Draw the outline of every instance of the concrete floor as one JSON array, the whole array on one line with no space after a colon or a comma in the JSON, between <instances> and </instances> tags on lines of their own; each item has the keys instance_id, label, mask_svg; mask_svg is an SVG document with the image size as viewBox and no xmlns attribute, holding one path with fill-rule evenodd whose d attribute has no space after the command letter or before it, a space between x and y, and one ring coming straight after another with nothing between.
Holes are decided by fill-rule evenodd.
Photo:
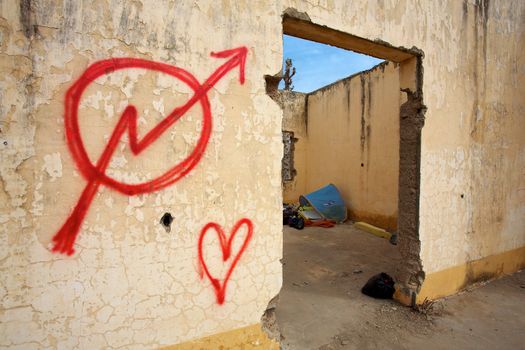
<instances>
[{"instance_id":1,"label":"concrete floor","mask_svg":"<svg viewBox=\"0 0 525 350\"><path fill-rule=\"evenodd\" d=\"M525 271L497 280L486 285L436 303L430 316L419 313L390 300L376 300L361 294L360 289L372 275L384 271L395 277L396 272L394 267L401 259L396 248L387 241L359 230L347 223L330 229L318 228L306 228L301 231L284 227L284 280L276 312L277 322L281 332L283 349L295 350L376 349L525 349Z\"/></svg>"}]
</instances>

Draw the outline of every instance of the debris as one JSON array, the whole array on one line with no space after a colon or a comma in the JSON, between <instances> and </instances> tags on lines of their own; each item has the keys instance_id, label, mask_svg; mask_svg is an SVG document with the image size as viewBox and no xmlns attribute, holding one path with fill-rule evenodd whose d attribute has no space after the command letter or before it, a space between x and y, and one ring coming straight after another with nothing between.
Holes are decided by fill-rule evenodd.
<instances>
[{"instance_id":1,"label":"debris","mask_svg":"<svg viewBox=\"0 0 525 350\"><path fill-rule=\"evenodd\" d=\"M278 295L271 299L261 319L261 327L264 331L271 339L277 340L284 338L281 334L276 318L276 312L275 312L279 299L279 295ZM259 340L255 340L259 343L253 345L260 345Z\"/></svg>"},{"instance_id":2,"label":"debris","mask_svg":"<svg viewBox=\"0 0 525 350\"><path fill-rule=\"evenodd\" d=\"M306 226L313 226L317 227L330 228L335 226L335 222L331 220L306 220L305 223Z\"/></svg>"},{"instance_id":3,"label":"debris","mask_svg":"<svg viewBox=\"0 0 525 350\"><path fill-rule=\"evenodd\" d=\"M395 282L388 274L384 273L379 274L375 275L368 280L366 284L362 287L361 292L366 295L370 296L374 298L383 299L392 299L395 290L394 287Z\"/></svg>"},{"instance_id":4,"label":"debris","mask_svg":"<svg viewBox=\"0 0 525 350\"><path fill-rule=\"evenodd\" d=\"M303 281L302 283L292 282L292 284L293 286L302 287L309 285L309 282Z\"/></svg>"},{"instance_id":5,"label":"debris","mask_svg":"<svg viewBox=\"0 0 525 350\"><path fill-rule=\"evenodd\" d=\"M297 207L291 204L283 204L283 225L288 225L299 230L303 229L305 225L305 222L303 218L299 215Z\"/></svg>"},{"instance_id":6,"label":"debris","mask_svg":"<svg viewBox=\"0 0 525 350\"><path fill-rule=\"evenodd\" d=\"M359 269L355 270L352 272L355 274L361 274L363 271Z\"/></svg>"},{"instance_id":7,"label":"debris","mask_svg":"<svg viewBox=\"0 0 525 350\"><path fill-rule=\"evenodd\" d=\"M430 316L439 315L442 313L443 309L443 305L441 304L436 303L436 301L425 298L425 300L420 304L415 304L412 308L413 310L418 312L426 316L427 320ZM437 307L439 304L439 308Z\"/></svg>"},{"instance_id":8,"label":"debris","mask_svg":"<svg viewBox=\"0 0 525 350\"><path fill-rule=\"evenodd\" d=\"M346 222L348 211L339 191L332 183L322 188L308 194L302 195L298 198L301 206L307 206L311 207L324 219L338 223Z\"/></svg>"},{"instance_id":9,"label":"debris","mask_svg":"<svg viewBox=\"0 0 525 350\"><path fill-rule=\"evenodd\" d=\"M306 220L310 220L314 221L318 220L322 220L324 218L312 207L307 205L303 205L298 208L299 214Z\"/></svg>"},{"instance_id":10,"label":"debris","mask_svg":"<svg viewBox=\"0 0 525 350\"><path fill-rule=\"evenodd\" d=\"M398 235L395 231L391 236L389 240L392 245L397 245L398 239Z\"/></svg>"},{"instance_id":11,"label":"debris","mask_svg":"<svg viewBox=\"0 0 525 350\"><path fill-rule=\"evenodd\" d=\"M304 228L305 224L305 222L303 218L299 216L292 216L294 217L290 217L288 225L299 230L301 230Z\"/></svg>"}]
</instances>

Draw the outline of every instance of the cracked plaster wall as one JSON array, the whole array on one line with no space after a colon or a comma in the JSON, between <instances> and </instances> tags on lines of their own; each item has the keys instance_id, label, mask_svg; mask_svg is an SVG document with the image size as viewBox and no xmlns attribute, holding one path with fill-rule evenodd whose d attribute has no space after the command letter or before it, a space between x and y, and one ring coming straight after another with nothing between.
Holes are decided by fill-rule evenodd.
<instances>
[{"instance_id":1,"label":"cracked plaster wall","mask_svg":"<svg viewBox=\"0 0 525 350\"><path fill-rule=\"evenodd\" d=\"M0 1L1 109L0 132L0 269L4 281L0 286L0 348L153 348L256 323L281 284L281 197L280 162L282 155L281 110L265 93L263 76L281 70L281 13L290 6L309 15L313 22L369 39L380 39L394 46L417 47L424 52L424 102L428 109L422 135L420 225L421 253L425 272L433 272L473 259L525 245L525 189L524 58L525 3L518 0L501 2L477 1L454 1L432 2L387 0L342 2L333 0L188 2L99 0L87 2L75 1L31 1L31 12L21 21L18 2ZM69 85L95 60L121 56L141 57L182 66L202 81L218 66L208 52L243 45L249 49L246 84L241 87L232 71L209 93L214 119L213 135L204 158L189 176L165 190L132 199L101 187L81 230L76 254L70 258L49 253L49 240L76 201L85 182L77 172L63 138L63 95ZM143 103L153 121L161 116L174 95L184 98L183 88L147 73L105 80L82 105L82 111L97 118L84 124L90 154L95 154L114 123L121 101ZM202 225L213 219L228 228L241 216L251 217L255 224L254 238L232 277L224 306L217 306L209 282L198 279L196 238ZM128 156L116 157L110 167L116 177L132 181L158 170L190 146L197 121L197 115L180 128L182 140L162 140L150 151L159 156L133 160ZM157 223L164 211L171 211L175 218L170 235Z\"/></svg>"},{"instance_id":2,"label":"cracked plaster wall","mask_svg":"<svg viewBox=\"0 0 525 350\"><path fill-rule=\"evenodd\" d=\"M265 93L263 73L280 69L280 26L264 21L258 24L242 16L249 10L249 2L215 7L213 2L101 1L30 1L23 11L15 1L1 1L0 6L2 80L0 84L1 107L0 266L3 282L0 288L0 347L27 349L58 348L105 349L123 347L129 349L154 348L258 323L269 301L281 287L281 222L274 219L281 216L280 160L282 155L280 110ZM239 85L239 69L232 70L208 93L213 113L213 133L204 157L188 176L163 191L130 197L101 186L82 225L73 257L50 253L50 241L78 199L86 183L73 162L64 137L64 93L91 63L110 57L138 57L180 66L204 81L225 59L210 58L210 52L247 46L246 83ZM139 110L139 134L152 127L173 108L189 98L189 89L175 79L148 71L136 69L108 74L91 85L82 97L79 124L90 159L95 163L125 105L134 104ZM201 126L200 109L196 107L141 155L135 158L122 141L106 172L116 179L130 183L151 179L186 156L194 144ZM254 235L229 281L224 305L218 305L209 279L199 279L197 244L200 230L207 222L216 221L229 232L234 223L245 216L254 222ZM204 248L213 275L223 276L228 265L219 261L220 245L210 234ZM170 212L174 218L170 234L158 223L164 212ZM277 8L261 8L260 16L279 18ZM233 251L239 250L236 239Z\"/></svg>"},{"instance_id":3,"label":"cracked plaster wall","mask_svg":"<svg viewBox=\"0 0 525 350\"><path fill-rule=\"evenodd\" d=\"M421 219L422 256L427 273L525 246L525 99L525 61L522 53L525 52L525 4L519 1L499 2L484 0L449 4L450 10L454 15L443 22L442 29L457 47L457 60L442 60L451 43L437 45L440 55L430 55L425 48L425 104L429 107L422 134L421 181ZM438 72L433 73L433 65Z\"/></svg>"}]
</instances>

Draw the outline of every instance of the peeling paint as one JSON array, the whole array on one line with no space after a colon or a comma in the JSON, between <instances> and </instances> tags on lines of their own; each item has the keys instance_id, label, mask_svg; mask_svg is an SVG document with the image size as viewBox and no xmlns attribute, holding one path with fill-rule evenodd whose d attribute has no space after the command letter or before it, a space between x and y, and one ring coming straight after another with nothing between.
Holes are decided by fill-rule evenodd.
<instances>
[{"instance_id":1,"label":"peeling paint","mask_svg":"<svg viewBox=\"0 0 525 350\"><path fill-rule=\"evenodd\" d=\"M54 153L46 155L45 155L43 159L44 161L43 170L45 170L51 179L49 180L52 182L56 180L58 178L62 177L62 163L60 153Z\"/></svg>"}]
</instances>

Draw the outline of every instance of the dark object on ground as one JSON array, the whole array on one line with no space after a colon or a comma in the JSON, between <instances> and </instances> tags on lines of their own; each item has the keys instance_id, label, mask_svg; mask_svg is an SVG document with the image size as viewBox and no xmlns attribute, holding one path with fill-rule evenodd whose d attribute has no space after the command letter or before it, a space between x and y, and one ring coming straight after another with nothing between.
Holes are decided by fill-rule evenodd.
<instances>
[{"instance_id":1,"label":"dark object on ground","mask_svg":"<svg viewBox=\"0 0 525 350\"><path fill-rule=\"evenodd\" d=\"M283 208L283 225L288 225L299 230L303 229L305 225L305 221L304 220L298 213L297 208L292 205L284 205Z\"/></svg>"},{"instance_id":2,"label":"dark object on ground","mask_svg":"<svg viewBox=\"0 0 525 350\"><path fill-rule=\"evenodd\" d=\"M304 219L301 217L297 215L290 217L289 220L288 225L299 230L301 230L304 228L305 224Z\"/></svg>"},{"instance_id":3,"label":"dark object on ground","mask_svg":"<svg viewBox=\"0 0 525 350\"><path fill-rule=\"evenodd\" d=\"M375 275L368 280L366 284L362 287L361 292L364 294L374 298L381 299L392 299L395 290L394 287L395 282L388 274L384 273L379 274Z\"/></svg>"},{"instance_id":4,"label":"dark object on ground","mask_svg":"<svg viewBox=\"0 0 525 350\"><path fill-rule=\"evenodd\" d=\"M392 234L390 238L390 240L389 240L392 245L397 245L398 237L397 233L395 232L393 233Z\"/></svg>"},{"instance_id":5,"label":"dark object on ground","mask_svg":"<svg viewBox=\"0 0 525 350\"><path fill-rule=\"evenodd\" d=\"M283 225L288 225L290 217L291 217L297 214L297 210L295 209L293 205L285 204L283 204Z\"/></svg>"}]
</instances>

